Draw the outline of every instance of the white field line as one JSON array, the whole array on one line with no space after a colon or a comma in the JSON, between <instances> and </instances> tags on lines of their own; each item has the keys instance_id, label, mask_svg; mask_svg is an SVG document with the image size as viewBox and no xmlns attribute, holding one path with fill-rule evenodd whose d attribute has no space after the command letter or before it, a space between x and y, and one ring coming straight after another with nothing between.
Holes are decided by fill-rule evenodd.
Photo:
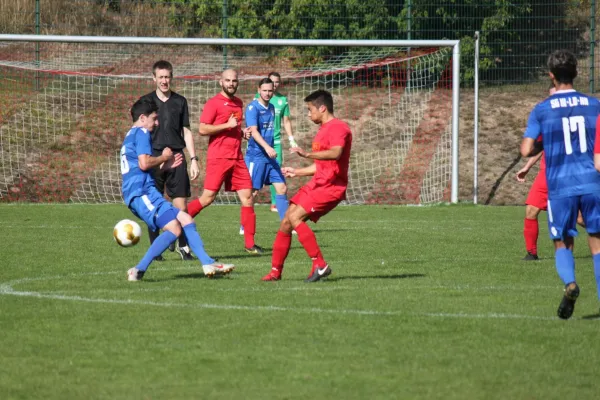
<instances>
[{"instance_id":1,"label":"white field line","mask_svg":"<svg viewBox=\"0 0 600 400\"><path fill-rule=\"evenodd\" d=\"M212 309L233 311L276 312L309 313L345 315L384 316L400 316L442 318L475 319L510 319L533 320L555 320L559 318L515 314L495 313L481 313L477 314L459 313L436 313L424 312L388 311L348 309L338 309L268 306L256 306L201 303L194 304L161 302L143 300L98 298L28 291L19 291L14 289L13 285L34 281L57 279L63 279L68 276L55 276L51 277L24 278L0 284L0 295L6 295L68 301L111 304L134 305L173 308L202 309ZM115 274L123 272L119 272L87 273L70 276Z\"/></svg>"}]
</instances>

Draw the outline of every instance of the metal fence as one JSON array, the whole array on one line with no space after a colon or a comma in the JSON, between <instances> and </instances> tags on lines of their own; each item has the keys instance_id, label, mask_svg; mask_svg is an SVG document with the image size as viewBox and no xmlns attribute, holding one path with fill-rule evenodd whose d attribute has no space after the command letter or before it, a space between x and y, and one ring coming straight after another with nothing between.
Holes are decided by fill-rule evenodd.
<instances>
[{"instance_id":1,"label":"metal fence","mask_svg":"<svg viewBox=\"0 0 600 400\"><path fill-rule=\"evenodd\" d=\"M473 35L475 31L481 32L480 85L530 84L537 82L544 71L544 62L550 51L560 47L574 51L581 61L581 90L597 91L595 42L597 13L596 0L579 1L569 0L557 1L437 0L390 0L378 2L366 2L357 0L55 0L1 0L0 33L179 37L309 39L458 39L462 40L463 68L461 77L463 85L470 85L473 75Z\"/></svg>"}]
</instances>

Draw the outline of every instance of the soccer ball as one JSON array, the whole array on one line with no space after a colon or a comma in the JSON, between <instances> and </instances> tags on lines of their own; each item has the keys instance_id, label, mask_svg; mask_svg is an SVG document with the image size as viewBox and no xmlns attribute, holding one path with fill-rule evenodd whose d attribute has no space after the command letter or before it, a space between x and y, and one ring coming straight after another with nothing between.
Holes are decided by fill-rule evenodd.
<instances>
[{"instance_id":1,"label":"soccer ball","mask_svg":"<svg viewBox=\"0 0 600 400\"><path fill-rule=\"evenodd\" d=\"M133 246L139 242L141 235L141 229L138 223L131 220L125 219L118 222L115 226L113 230L113 236L115 240L120 246L125 247L129 247Z\"/></svg>"}]
</instances>

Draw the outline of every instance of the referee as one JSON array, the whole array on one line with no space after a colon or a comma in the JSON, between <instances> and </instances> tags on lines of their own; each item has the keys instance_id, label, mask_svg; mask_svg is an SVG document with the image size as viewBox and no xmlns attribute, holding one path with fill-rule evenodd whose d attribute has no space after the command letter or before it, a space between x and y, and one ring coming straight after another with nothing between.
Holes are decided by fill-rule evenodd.
<instances>
[{"instance_id":1,"label":"referee","mask_svg":"<svg viewBox=\"0 0 600 400\"><path fill-rule=\"evenodd\" d=\"M187 163L184 155L182 164L176 168L162 171L157 166L152 172L157 188L162 194L166 191L174 206L180 210L186 211L187 205L187 198L191 196L190 181L198 178L199 172L198 157L196 156L193 137L190 128L188 104L186 98L172 91L171 86L173 75L173 68L171 63L160 59L152 67L153 79L156 85L156 90L142 97L149 99L158 105L158 127L154 129L151 135L153 151L153 157L162 154L163 148L170 147L174 153L182 153L185 147L190 157L190 172L188 176ZM176 250L183 260L194 260L183 234L179 238L179 244ZM149 229L150 244L158 237L159 231L153 231ZM163 261L163 256L159 255L154 260ZM170 247L171 252L176 248Z\"/></svg>"}]
</instances>

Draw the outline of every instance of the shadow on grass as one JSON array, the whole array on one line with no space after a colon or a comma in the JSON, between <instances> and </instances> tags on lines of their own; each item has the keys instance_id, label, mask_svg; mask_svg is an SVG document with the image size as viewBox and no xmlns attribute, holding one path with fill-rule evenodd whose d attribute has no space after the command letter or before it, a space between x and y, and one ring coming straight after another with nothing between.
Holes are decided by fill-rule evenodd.
<instances>
[{"instance_id":1,"label":"shadow on grass","mask_svg":"<svg viewBox=\"0 0 600 400\"><path fill-rule=\"evenodd\" d=\"M426 274L418 273L410 273L406 274L382 275L375 275L357 276L353 275L347 276L337 276L326 278L330 281L346 280L361 279L403 279L422 278L427 276Z\"/></svg>"},{"instance_id":2,"label":"shadow on grass","mask_svg":"<svg viewBox=\"0 0 600 400\"><path fill-rule=\"evenodd\" d=\"M592 314L586 315L581 317L581 319L586 320L593 320L600 319L600 313L595 313L597 314Z\"/></svg>"}]
</instances>

